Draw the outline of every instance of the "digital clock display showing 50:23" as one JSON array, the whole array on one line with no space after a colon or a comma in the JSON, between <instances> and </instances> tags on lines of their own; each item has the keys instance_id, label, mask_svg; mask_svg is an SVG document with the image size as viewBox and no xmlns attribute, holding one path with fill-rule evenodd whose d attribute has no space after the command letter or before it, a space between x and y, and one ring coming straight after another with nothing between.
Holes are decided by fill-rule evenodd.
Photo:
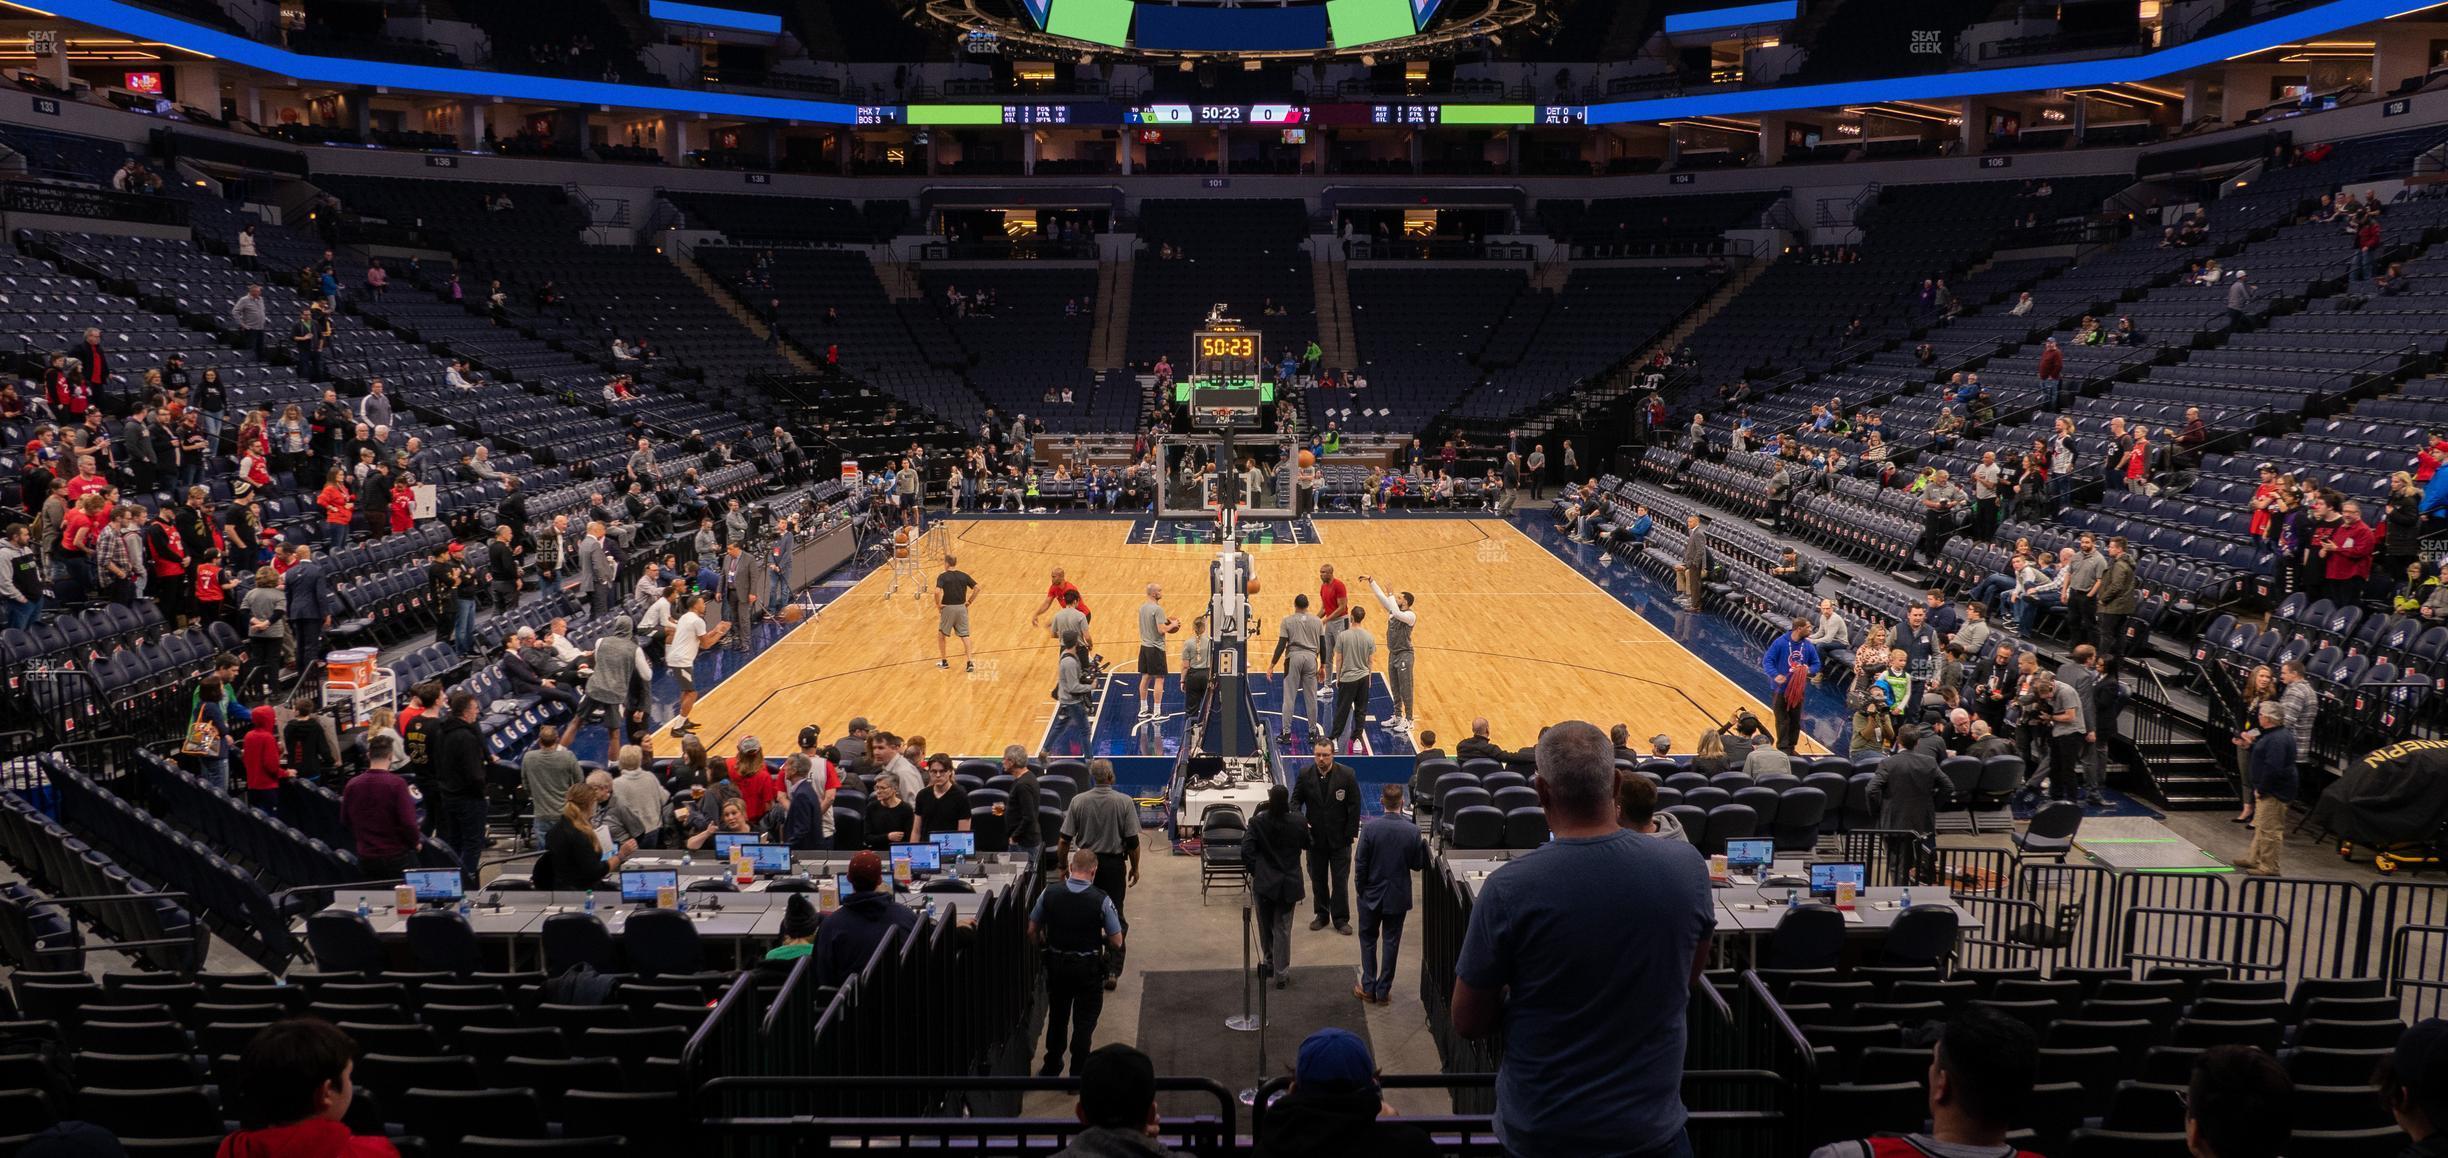
<instances>
[{"instance_id":1,"label":"digital clock display showing 50:23","mask_svg":"<svg viewBox=\"0 0 2448 1158\"><path fill-rule=\"evenodd\" d=\"M1256 354L1256 345L1254 337L1212 336L1201 338L1199 356L1203 358L1254 358Z\"/></svg>"}]
</instances>

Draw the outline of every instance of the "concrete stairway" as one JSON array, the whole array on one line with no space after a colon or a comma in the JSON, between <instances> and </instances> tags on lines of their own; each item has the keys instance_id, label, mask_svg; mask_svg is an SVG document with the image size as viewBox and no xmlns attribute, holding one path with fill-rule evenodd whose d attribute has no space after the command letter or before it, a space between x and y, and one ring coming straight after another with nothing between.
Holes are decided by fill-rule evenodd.
<instances>
[{"instance_id":1,"label":"concrete stairway","mask_svg":"<svg viewBox=\"0 0 2448 1158\"><path fill-rule=\"evenodd\" d=\"M871 258L871 264L889 299L896 302L909 302L921 300L925 294L916 263L900 261L890 261Z\"/></svg>"},{"instance_id":2,"label":"concrete stairway","mask_svg":"<svg viewBox=\"0 0 2448 1158\"><path fill-rule=\"evenodd\" d=\"M1736 270L1708 297L1644 352L1638 366L1652 360L1658 352L1674 350L1757 280L1773 265L1770 260L1752 260Z\"/></svg>"},{"instance_id":3,"label":"concrete stairway","mask_svg":"<svg viewBox=\"0 0 2448 1158\"><path fill-rule=\"evenodd\" d=\"M1331 367L1350 367L1357 364L1347 263L1343 258L1341 246L1333 235L1313 235L1311 242L1314 302L1317 313L1318 337L1324 365Z\"/></svg>"},{"instance_id":4,"label":"concrete stairway","mask_svg":"<svg viewBox=\"0 0 2448 1158\"><path fill-rule=\"evenodd\" d=\"M1135 263L1128 255L1117 260L1108 258L1099 262L1096 314L1092 331L1089 364L1097 368L1118 368L1124 366L1127 356Z\"/></svg>"},{"instance_id":5,"label":"concrete stairway","mask_svg":"<svg viewBox=\"0 0 2448 1158\"><path fill-rule=\"evenodd\" d=\"M663 251L686 276L703 292L760 339L771 343L799 372L818 374L822 368L789 341L773 343L773 331L727 288L690 258L681 254L678 246L665 246Z\"/></svg>"}]
</instances>

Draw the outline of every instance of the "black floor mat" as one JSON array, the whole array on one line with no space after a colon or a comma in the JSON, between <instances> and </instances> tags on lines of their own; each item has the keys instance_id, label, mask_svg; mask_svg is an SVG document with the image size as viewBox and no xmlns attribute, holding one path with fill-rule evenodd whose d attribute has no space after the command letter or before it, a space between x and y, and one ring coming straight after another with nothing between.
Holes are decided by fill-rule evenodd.
<instances>
[{"instance_id":1,"label":"black floor mat","mask_svg":"<svg viewBox=\"0 0 2448 1158\"><path fill-rule=\"evenodd\" d=\"M1156 1074L1210 1078L1234 1093L1258 1083L1258 1033L1231 1031L1223 1020L1241 1011L1241 976L1236 970L1155 971L1144 974L1137 1045L1152 1058ZM1300 1042L1313 1032L1333 1025L1369 1039L1365 1005L1351 993L1357 972L1349 966L1295 966L1287 989L1267 989L1266 1075L1290 1075ZM1213 1100L1184 1095L1167 1095L1160 1107L1167 1113L1214 1113ZM1257 998L1253 981L1253 1010Z\"/></svg>"}]
</instances>

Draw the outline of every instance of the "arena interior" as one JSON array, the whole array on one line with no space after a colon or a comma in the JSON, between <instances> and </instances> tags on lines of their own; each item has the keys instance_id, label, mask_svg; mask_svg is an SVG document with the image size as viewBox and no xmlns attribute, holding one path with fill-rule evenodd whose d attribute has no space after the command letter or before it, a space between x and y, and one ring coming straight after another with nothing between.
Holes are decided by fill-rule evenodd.
<instances>
[{"instance_id":1,"label":"arena interior","mask_svg":"<svg viewBox=\"0 0 2448 1158\"><path fill-rule=\"evenodd\" d=\"M2406 0L30 0L0 16L0 1158L587 1158L638 1153L1738 1158L2443 1158L2448 1141L2448 6Z\"/></svg>"}]
</instances>

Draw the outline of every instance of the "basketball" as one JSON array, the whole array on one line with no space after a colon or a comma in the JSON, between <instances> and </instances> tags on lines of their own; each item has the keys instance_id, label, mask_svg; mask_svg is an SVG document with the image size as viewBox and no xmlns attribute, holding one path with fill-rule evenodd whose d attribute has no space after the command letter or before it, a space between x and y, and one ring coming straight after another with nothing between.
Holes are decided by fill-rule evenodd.
<instances>
[{"instance_id":1,"label":"basketball","mask_svg":"<svg viewBox=\"0 0 2448 1158\"><path fill-rule=\"evenodd\" d=\"M1171 634L1178 633L1181 626L1180 621L1176 618L1168 618L1165 622L1164 629L1167 634Z\"/></svg>"},{"instance_id":2,"label":"basketball","mask_svg":"<svg viewBox=\"0 0 2448 1158\"><path fill-rule=\"evenodd\" d=\"M1257 576L1251 575L1245 579L1245 595L1252 596L1259 594L1261 589L1260 580Z\"/></svg>"},{"instance_id":3,"label":"basketball","mask_svg":"<svg viewBox=\"0 0 2448 1158\"><path fill-rule=\"evenodd\" d=\"M785 605L777 612L777 616L785 625L794 625L803 621L808 613L807 605L796 603L790 603Z\"/></svg>"},{"instance_id":4,"label":"basketball","mask_svg":"<svg viewBox=\"0 0 2448 1158\"><path fill-rule=\"evenodd\" d=\"M1316 462L1315 454L1311 450L1303 449L1299 453L1297 462L1301 468L1307 469L1315 466Z\"/></svg>"}]
</instances>

